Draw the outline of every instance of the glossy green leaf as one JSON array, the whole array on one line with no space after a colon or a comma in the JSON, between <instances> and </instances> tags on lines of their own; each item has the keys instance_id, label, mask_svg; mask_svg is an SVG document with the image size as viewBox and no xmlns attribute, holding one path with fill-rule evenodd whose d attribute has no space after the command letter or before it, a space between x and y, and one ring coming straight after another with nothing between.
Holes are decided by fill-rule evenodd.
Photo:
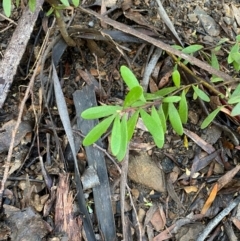
<instances>
[{"instance_id":1,"label":"glossy green leaf","mask_svg":"<svg viewBox=\"0 0 240 241\"><path fill-rule=\"evenodd\" d=\"M235 104L240 102L240 95L238 96L231 96L228 101L228 104Z\"/></svg>"},{"instance_id":2,"label":"glossy green leaf","mask_svg":"<svg viewBox=\"0 0 240 241\"><path fill-rule=\"evenodd\" d=\"M183 53L187 54L191 54L196 52L203 48L203 46L201 45L191 45L187 47L182 50Z\"/></svg>"},{"instance_id":3,"label":"glossy green leaf","mask_svg":"<svg viewBox=\"0 0 240 241\"><path fill-rule=\"evenodd\" d=\"M151 134L153 138L155 143L159 148L163 147L164 143L164 135L162 127L159 123L160 122L155 121L154 118L142 109L141 108L140 113L141 117L146 127Z\"/></svg>"},{"instance_id":4,"label":"glossy green leaf","mask_svg":"<svg viewBox=\"0 0 240 241\"><path fill-rule=\"evenodd\" d=\"M124 65L120 67L120 72L123 79L126 84L130 90L134 87L139 86L140 86L140 85L137 79L130 69Z\"/></svg>"},{"instance_id":5,"label":"glossy green leaf","mask_svg":"<svg viewBox=\"0 0 240 241\"><path fill-rule=\"evenodd\" d=\"M120 149L121 139L121 130L120 119L120 115L118 114L114 120L113 125L111 137L111 150L113 155L116 156L118 153Z\"/></svg>"},{"instance_id":6,"label":"glossy green leaf","mask_svg":"<svg viewBox=\"0 0 240 241\"><path fill-rule=\"evenodd\" d=\"M167 96L169 97L165 97L163 100L164 103L171 103L169 102L175 103L180 101L181 99L181 97L179 96Z\"/></svg>"},{"instance_id":7,"label":"glossy green leaf","mask_svg":"<svg viewBox=\"0 0 240 241\"><path fill-rule=\"evenodd\" d=\"M60 0L61 3L65 6L69 6L69 1L67 0Z\"/></svg>"},{"instance_id":8,"label":"glossy green leaf","mask_svg":"<svg viewBox=\"0 0 240 241\"><path fill-rule=\"evenodd\" d=\"M28 6L29 4L29 8L33 13L35 11L36 7L36 0L29 0Z\"/></svg>"},{"instance_id":9,"label":"glossy green leaf","mask_svg":"<svg viewBox=\"0 0 240 241\"><path fill-rule=\"evenodd\" d=\"M187 103L185 91L183 90L181 95L181 99L179 103L179 111L178 109L179 115L183 124L186 124L187 123L188 115L188 105Z\"/></svg>"},{"instance_id":10,"label":"glossy green leaf","mask_svg":"<svg viewBox=\"0 0 240 241\"><path fill-rule=\"evenodd\" d=\"M176 87L179 88L181 83L181 79L179 71L177 69L173 71L172 75L172 79Z\"/></svg>"},{"instance_id":11,"label":"glossy green leaf","mask_svg":"<svg viewBox=\"0 0 240 241\"><path fill-rule=\"evenodd\" d=\"M192 86L194 90L194 91L199 98L207 102L211 101L210 100L210 98L205 94L206 93L197 87L199 86Z\"/></svg>"},{"instance_id":12,"label":"glossy green leaf","mask_svg":"<svg viewBox=\"0 0 240 241\"><path fill-rule=\"evenodd\" d=\"M79 0L72 0L73 5L76 7L78 7L80 2Z\"/></svg>"},{"instance_id":13,"label":"glossy green leaf","mask_svg":"<svg viewBox=\"0 0 240 241\"><path fill-rule=\"evenodd\" d=\"M162 126L164 134L165 133L166 133L167 128L165 115L163 109L163 105L161 104L158 109L158 114L161 121Z\"/></svg>"},{"instance_id":14,"label":"glossy green leaf","mask_svg":"<svg viewBox=\"0 0 240 241\"><path fill-rule=\"evenodd\" d=\"M86 146L88 146L92 144L98 140L102 135L102 134L106 132L108 128L111 124L116 116L117 115L113 115L109 117L108 117L102 121L91 130L84 139L83 141L83 145Z\"/></svg>"},{"instance_id":15,"label":"glossy green leaf","mask_svg":"<svg viewBox=\"0 0 240 241\"><path fill-rule=\"evenodd\" d=\"M240 115L240 103L236 104L238 105L235 105L231 112L231 115L234 116Z\"/></svg>"},{"instance_id":16,"label":"glossy green leaf","mask_svg":"<svg viewBox=\"0 0 240 241\"><path fill-rule=\"evenodd\" d=\"M136 125L139 115L139 111L136 111L129 119L127 123L128 133L128 141L130 141L133 135Z\"/></svg>"},{"instance_id":17,"label":"glossy green leaf","mask_svg":"<svg viewBox=\"0 0 240 241\"><path fill-rule=\"evenodd\" d=\"M168 111L169 115L169 119L171 124L173 128L176 132L177 134L182 135L183 133L183 128L181 119L177 110L173 103L169 103L169 109Z\"/></svg>"},{"instance_id":18,"label":"glossy green leaf","mask_svg":"<svg viewBox=\"0 0 240 241\"><path fill-rule=\"evenodd\" d=\"M127 123L127 114L124 114L123 118L122 116L121 127L121 142L119 151L116 157L117 157L118 161L122 161L123 160L125 156L127 151L128 141Z\"/></svg>"},{"instance_id":19,"label":"glossy green leaf","mask_svg":"<svg viewBox=\"0 0 240 241\"><path fill-rule=\"evenodd\" d=\"M143 88L140 86L136 86L132 88L129 92L125 98L124 103L124 107L128 107L132 105L134 103L140 99L143 94Z\"/></svg>"},{"instance_id":20,"label":"glossy green leaf","mask_svg":"<svg viewBox=\"0 0 240 241\"><path fill-rule=\"evenodd\" d=\"M144 97L148 100L152 100L159 99L161 97L163 97L173 92L178 89L175 85L174 87L167 87L160 90L154 93L144 93Z\"/></svg>"},{"instance_id":21,"label":"glossy green leaf","mask_svg":"<svg viewBox=\"0 0 240 241\"><path fill-rule=\"evenodd\" d=\"M3 4L2 2L3 6L3 8L4 12L7 17L10 17L11 13L11 0L3 0Z\"/></svg>"},{"instance_id":22,"label":"glossy green leaf","mask_svg":"<svg viewBox=\"0 0 240 241\"><path fill-rule=\"evenodd\" d=\"M98 106L87 109L86 110L82 112L81 117L85 119L93 119L102 118L113 114L117 112L122 110L122 107L120 106L111 106L105 105L103 106Z\"/></svg>"},{"instance_id":23,"label":"glossy green leaf","mask_svg":"<svg viewBox=\"0 0 240 241\"><path fill-rule=\"evenodd\" d=\"M201 125L201 129L203 129L207 127L214 119L220 111L222 107L221 105L220 107L219 107L209 114L205 119Z\"/></svg>"}]
</instances>

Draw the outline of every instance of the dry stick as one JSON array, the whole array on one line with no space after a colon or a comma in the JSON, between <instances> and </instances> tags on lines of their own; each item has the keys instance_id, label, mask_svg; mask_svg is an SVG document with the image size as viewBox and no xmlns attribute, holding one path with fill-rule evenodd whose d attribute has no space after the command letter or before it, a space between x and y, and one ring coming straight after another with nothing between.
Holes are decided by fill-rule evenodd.
<instances>
[{"instance_id":1,"label":"dry stick","mask_svg":"<svg viewBox=\"0 0 240 241\"><path fill-rule=\"evenodd\" d=\"M58 9L54 9L55 17L56 17L56 21L58 25L60 31L63 38L69 47L70 46L76 46L76 44L74 40L70 37L67 31L66 25L64 21L64 17L61 9L57 10ZM47 0L47 1L53 8L59 5L59 1L55 0Z\"/></svg>"},{"instance_id":2,"label":"dry stick","mask_svg":"<svg viewBox=\"0 0 240 241\"><path fill-rule=\"evenodd\" d=\"M223 79L226 81L234 81L234 78L225 73L215 69L209 65L192 56L185 54L180 51L175 49L169 45L159 40L153 38L130 27L126 25L113 20L107 17L101 15L91 10L82 8L83 7L79 7L80 10L86 13L94 15L97 18L112 26L117 29L121 30L121 31L129 34L144 40L149 43L166 51L170 53L186 60L202 69L206 70L206 71Z\"/></svg>"},{"instance_id":3,"label":"dry stick","mask_svg":"<svg viewBox=\"0 0 240 241\"><path fill-rule=\"evenodd\" d=\"M23 99L21 103L19 113L15 127L12 133L12 136L10 145L6 162L5 161L5 166L3 178L1 183L0 196L0 206L2 206L2 200L5 183L7 179L9 170L11 163L11 159L13 151L14 143L15 139L21 120L22 117L25 104L29 96L29 94L33 86L35 78L38 73L38 70L40 66L40 61L38 61L37 65L31 78L29 84L27 88Z\"/></svg>"},{"instance_id":4,"label":"dry stick","mask_svg":"<svg viewBox=\"0 0 240 241\"><path fill-rule=\"evenodd\" d=\"M218 224L225 216L229 214L232 210L233 209L239 204L240 200L240 195L234 200L221 212L211 221L209 223L204 230L199 236L196 241L204 241L208 235Z\"/></svg>"},{"instance_id":5,"label":"dry stick","mask_svg":"<svg viewBox=\"0 0 240 241\"><path fill-rule=\"evenodd\" d=\"M129 145L128 145L126 154L122 162L122 168L120 184L120 197L121 213L122 225L123 239L124 241L128 240L128 237L126 236L127 232L127 230L125 222L125 204L124 206L125 200L125 189L127 181L128 164L129 158Z\"/></svg>"}]
</instances>

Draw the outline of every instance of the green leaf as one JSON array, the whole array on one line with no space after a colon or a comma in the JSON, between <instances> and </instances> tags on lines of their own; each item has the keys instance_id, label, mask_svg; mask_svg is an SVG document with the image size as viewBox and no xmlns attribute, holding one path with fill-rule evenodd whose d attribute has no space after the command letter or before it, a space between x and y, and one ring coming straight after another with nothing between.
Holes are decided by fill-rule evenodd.
<instances>
[{"instance_id":1,"label":"green leaf","mask_svg":"<svg viewBox=\"0 0 240 241\"><path fill-rule=\"evenodd\" d=\"M211 80L212 84L213 83L219 82L224 80L223 79L215 75L212 75Z\"/></svg>"},{"instance_id":2,"label":"green leaf","mask_svg":"<svg viewBox=\"0 0 240 241\"><path fill-rule=\"evenodd\" d=\"M141 107L146 104L146 101L138 100L140 101L137 101L130 106L132 107Z\"/></svg>"},{"instance_id":3,"label":"green leaf","mask_svg":"<svg viewBox=\"0 0 240 241\"><path fill-rule=\"evenodd\" d=\"M81 117L85 119L95 119L105 117L113 114L122 110L122 107L120 106L113 106L103 105L105 106L100 106L92 107L82 112Z\"/></svg>"},{"instance_id":4,"label":"green leaf","mask_svg":"<svg viewBox=\"0 0 240 241\"><path fill-rule=\"evenodd\" d=\"M63 3L62 4L68 7L69 5L69 1L67 0L61 0L59 1Z\"/></svg>"},{"instance_id":5,"label":"green leaf","mask_svg":"<svg viewBox=\"0 0 240 241\"><path fill-rule=\"evenodd\" d=\"M169 103L169 108L168 106L169 110L168 111L169 115L169 119L171 124L173 128L176 132L177 134L182 135L183 133L183 128L181 119L177 110L173 103Z\"/></svg>"},{"instance_id":6,"label":"green leaf","mask_svg":"<svg viewBox=\"0 0 240 241\"><path fill-rule=\"evenodd\" d=\"M228 104L232 104L239 103L240 101L240 96L231 96L229 100L228 99Z\"/></svg>"},{"instance_id":7,"label":"green leaf","mask_svg":"<svg viewBox=\"0 0 240 241\"><path fill-rule=\"evenodd\" d=\"M172 47L177 50L182 50L183 48L181 46L177 45L173 45L170 47Z\"/></svg>"},{"instance_id":8,"label":"green leaf","mask_svg":"<svg viewBox=\"0 0 240 241\"><path fill-rule=\"evenodd\" d=\"M176 69L175 69L172 74L172 78L174 83L177 88L179 88L180 87L181 79L179 71Z\"/></svg>"},{"instance_id":9,"label":"green leaf","mask_svg":"<svg viewBox=\"0 0 240 241\"><path fill-rule=\"evenodd\" d=\"M233 59L234 53L238 53L239 49L239 45L237 42L231 49L229 54L228 57L228 63L230 64L234 62L234 57Z\"/></svg>"},{"instance_id":10,"label":"green leaf","mask_svg":"<svg viewBox=\"0 0 240 241\"><path fill-rule=\"evenodd\" d=\"M181 99L181 97L179 96L167 96L169 97L165 97L163 100L164 103L168 103L172 102L173 103L174 102L175 103L180 101Z\"/></svg>"},{"instance_id":11,"label":"green leaf","mask_svg":"<svg viewBox=\"0 0 240 241\"><path fill-rule=\"evenodd\" d=\"M166 133L167 128L166 123L166 119L163 109L163 105L161 104L158 109L158 114L161 121L162 126L164 134L165 133Z\"/></svg>"},{"instance_id":12,"label":"green leaf","mask_svg":"<svg viewBox=\"0 0 240 241\"><path fill-rule=\"evenodd\" d=\"M181 99L179 105L179 111L178 109L179 115L183 124L186 124L187 123L188 115L188 106L186 98L186 94L184 90L183 90L181 95Z\"/></svg>"},{"instance_id":13,"label":"green leaf","mask_svg":"<svg viewBox=\"0 0 240 241\"><path fill-rule=\"evenodd\" d=\"M116 156L118 153L120 149L121 139L121 130L120 119L120 115L118 114L114 120L113 125L111 137L111 150L113 155Z\"/></svg>"},{"instance_id":14,"label":"green leaf","mask_svg":"<svg viewBox=\"0 0 240 241\"><path fill-rule=\"evenodd\" d=\"M195 91L193 94L193 98L195 101L198 97L198 96Z\"/></svg>"},{"instance_id":15,"label":"green leaf","mask_svg":"<svg viewBox=\"0 0 240 241\"><path fill-rule=\"evenodd\" d=\"M29 0L29 4L28 2L29 6L29 8L33 13L35 11L36 7L36 0Z\"/></svg>"},{"instance_id":16,"label":"green leaf","mask_svg":"<svg viewBox=\"0 0 240 241\"><path fill-rule=\"evenodd\" d=\"M120 72L123 79L126 84L130 90L134 87L139 86L140 86L140 85L137 79L130 69L124 65L120 67Z\"/></svg>"},{"instance_id":17,"label":"green leaf","mask_svg":"<svg viewBox=\"0 0 240 241\"><path fill-rule=\"evenodd\" d=\"M46 16L50 16L54 11L54 9L55 8L51 7L46 14Z\"/></svg>"},{"instance_id":18,"label":"green leaf","mask_svg":"<svg viewBox=\"0 0 240 241\"><path fill-rule=\"evenodd\" d=\"M98 140L102 135L102 134L106 132L108 128L109 127L116 116L117 115L113 115L109 117L108 117L101 122L97 125L89 132L85 138L84 137L83 144L84 146L88 146L92 144Z\"/></svg>"},{"instance_id":19,"label":"green leaf","mask_svg":"<svg viewBox=\"0 0 240 241\"><path fill-rule=\"evenodd\" d=\"M7 17L10 17L11 13L11 0L3 0L3 8L4 12Z\"/></svg>"},{"instance_id":20,"label":"green leaf","mask_svg":"<svg viewBox=\"0 0 240 241\"><path fill-rule=\"evenodd\" d=\"M132 88L125 98L124 103L124 107L128 107L130 106L137 101L138 101L143 94L143 90L141 86L136 86Z\"/></svg>"},{"instance_id":21,"label":"green leaf","mask_svg":"<svg viewBox=\"0 0 240 241\"><path fill-rule=\"evenodd\" d=\"M148 100L153 100L158 99L167 95L173 92L178 89L175 85L174 87L167 87L160 90L154 93L144 93L144 97Z\"/></svg>"},{"instance_id":22,"label":"green leaf","mask_svg":"<svg viewBox=\"0 0 240 241\"><path fill-rule=\"evenodd\" d=\"M20 0L16 0L16 6L19 7L19 4Z\"/></svg>"},{"instance_id":23,"label":"green leaf","mask_svg":"<svg viewBox=\"0 0 240 241\"><path fill-rule=\"evenodd\" d=\"M236 41L240 41L240 35L237 35L236 37Z\"/></svg>"},{"instance_id":24,"label":"green leaf","mask_svg":"<svg viewBox=\"0 0 240 241\"><path fill-rule=\"evenodd\" d=\"M211 55L211 63L212 67L218 70L219 70L219 63L216 55L213 51Z\"/></svg>"},{"instance_id":25,"label":"green leaf","mask_svg":"<svg viewBox=\"0 0 240 241\"><path fill-rule=\"evenodd\" d=\"M139 111L136 111L129 119L127 123L128 133L128 141L130 141L133 135L136 125L139 115Z\"/></svg>"},{"instance_id":26,"label":"green leaf","mask_svg":"<svg viewBox=\"0 0 240 241\"><path fill-rule=\"evenodd\" d=\"M127 151L128 141L127 123L127 114L124 114L122 118L121 125L121 142L119 151L116 157L117 157L118 161L122 161L123 160L125 156Z\"/></svg>"},{"instance_id":27,"label":"green leaf","mask_svg":"<svg viewBox=\"0 0 240 241\"><path fill-rule=\"evenodd\" d=\"M201 45L191 45L187 47L182 50L183 53L187 54L191 54L198 51L204 47Z\"/></svg>"},{"instance_id":28,"label":"green leaf","mask_svg":"<svg viewBox=\"0 0 240 241\"><path fill-rule=\"evenodd\" d=\"M240 115L240 103L236 104L238 105L235 105L231 112L231 116L235 116Z\"/></svg>"},{"instance_id":29,"label":"green leaf","mask_svg":"<svg viewBox=\"0 0 240 241\"><path fill-rule=\"evenodd\" d=\"M219 107L209 114L205 119L201 125L201 129L203 129L207 127L213 120L220 111L222 107L221 105L220 107Z\"/></svg>"},{"instance_id":30,"label":"green leaf","mask_svg":"<svg viewBox=\"0 0 240 241\"><path fill-rule=\"evenodd\" d=\"M240 83L233 92L231 96L232 97L239 96L240 94Z\"/></svg>"},{"instance_id":31,"label":"green leaf","mask_svg":"<svg viewBox=\"0 0 240 241\"><path fill-rule=\"evenodd\" d=\"M153 138L155 143L159 148L163 147L164 143L164 136L162 127L155 119L142 109L140 109L140 114L143 121L146 127L151 134Z\"/></svg>"},{"instance_id":32,"label":"green leaf","mask_svg":"<svg viewBox=\"0 0 240 241\"><path fill-rule=\"evenodd\" d=\"M73 5L76 7L78 7L80 2L79 0L72 0Z\"/></svg>"},{"instance_id":33,"label":"green leaf","mask_svg":"<svg viewBox=\"0 0 240 241\"><path fill-rule=\"evenodd\" d=\"M240 64L240 53L238 52L234 53L232 53L231 56L234 61L238 64Z\"/></svg>"},{"instance_id":34,"label":"green leaf","mask_svg":"<svg viewBox=\"0 0 240 241\"><path fill-rule=\"evenodd\" d=\"M123 79L127 86L128 86L129 90L130 90L135 87L140 85L137 79L130 69L124 65L120 67L120 72ZM142 93L142 96L140 98L141 101L146 101Z\"/></svg>"},{"instance_id":35,"label":"green leaf","mask_svg":"<svg viewBox=\"0 0 240 241\"><path fill-rule=\"evenodd\" d=\"M232 63L235 70L238 71L240 70L240 64L235 61L232 62L234 63Z\"/></svg>"},{"instance_id":36,"label":"green leaf","mask_svg":"<svg viewBox=\"0 0 240 241\"><path fill-rule=\"evenodd\" d=\"M156 128L157 128L160 130L159 134L161 131L161 136L160 134L159 139L163 140L163 144L160 143L161 146L162 144L163 146L165 137L164 135L165 131L164 133L164 129L162 125L162 122L160 118L159 114L154 106L153 106L151 111L151 115L154 120L155 120L157 124Z\"/></svg>"},{"instance_id":37,"label":"green leaf","mask_svg":"<svg viewBox=\"0 0 240 241\"><path fill-rule=\"evenodd\" d=\"M199 98L207 102L211 101L210 100L210 98L204 93L206 92L204 92L200 89L197 87L199 86L195 87L197 86L192 86L194 90L194 91Z\"/></svg>"}]
</instances>

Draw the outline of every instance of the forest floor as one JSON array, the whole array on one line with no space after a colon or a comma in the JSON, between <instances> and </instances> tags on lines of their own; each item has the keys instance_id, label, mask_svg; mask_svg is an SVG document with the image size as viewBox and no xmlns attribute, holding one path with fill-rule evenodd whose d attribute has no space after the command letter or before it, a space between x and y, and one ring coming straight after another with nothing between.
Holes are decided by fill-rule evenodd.
<instances>
[{"instance_id":1,"label":"forest floor","mask_svg":"<svg viewBox=\"0 0 240 241\"><path fill-rule=\"evenodd\" d=\"M240 6L237 0L208 1L190 0L162 1L162 8L154 1L144 0L124 1L120 3L114 0L102 1L85 1L79 8L69 8L62 11L68 32L76 46L68 46L59 33L59 27L52 16L46 17L49 6L45 2L37 19L23 55L18 56L20 61L17 65L7 92L6 99L2 103L0 99L0 173L2 188L0 192L1 205L0 226L0 240L107 240L155 240L189 241L194 240L240 240L240 196L239 162L240 158L239 131L240 116L231 117L227 111L219 113L213 123L201 130L201 125L206 116L218 106L219 97L213 89L224 94L235 90L238 86L240 75L227 62L228 54L231 48L236 42L236 36L240 34ZM172 78L175 62L173 55L179 56L171 46L175 45L190 46L196 44L204 47L193 55L199 62L191 62L186 64L192 75L179 65L178 69L181 75L181 86L195 84L198 77L213 86L209 89L203 84L198 86L210 97L210 102L204 102L199 98L194 98L191 89L186 95L188 107L188 120L184 127L183 135L179 136L168 122L163 148L157 147L152 136L141 120L138 121L125 158L121 163L112 155L110 148L111 136L108 130L94 146L84 147L82 143L84 137L98 122L81 119L81 112L90 107L98 105L116 105L123 102L128 90L123 81L120 72L120 67L124 65L129 67L140 82L147 81L147 92L152 93L174 85ZM0 4L0 68L12 68L6 55L11 40L27 8L13 6L11 17L6 19ZM222 39L225 39L216 55L218 59L220 76L226 77L223 82L212 82L211 78L213 73L203 66L210 66L211 53ZM14 40L20 50L22 40L16 36ZM0 88L5 83L0 72ZM17 31L22 37L27 34ZM162 47L162 51L155 51Z\"/></svg>"}]
</instances>

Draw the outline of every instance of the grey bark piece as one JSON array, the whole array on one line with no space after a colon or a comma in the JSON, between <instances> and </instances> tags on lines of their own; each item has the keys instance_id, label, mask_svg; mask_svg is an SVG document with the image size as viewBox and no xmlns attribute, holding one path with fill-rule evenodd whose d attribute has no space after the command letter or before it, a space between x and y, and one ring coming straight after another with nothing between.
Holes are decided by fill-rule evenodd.
<instances>
[{"instance_id":1,"label":"grey bark piece","mask_svg":"<svg viewBox=\"0 0 240 241\"><path fill-rule=\"evenodd\" d=\"M6 50L3 58L0 64L0 108L2 108L7 96L7 94L10 88L18 66L21 59L24 53L31 34L33 30L34 25L42 6L44 0L37 0L36 3L36 8L34 12L31 12L28 7L24 11L13 34L9 44Z\"/></svg>"},{"instance_id":2,"label":"grey bark piece","mask_svg":"<svg viewBox=\"0 0 240 241\"><path fill-rule=\"evenodd\" d=\"M93 167L96 171L99 178L100 183L101 184L93 188L94 202L99 226L106 241L111 241L116 240L116 232L114 219L112 209L110 188L109 185L107 171L103 152L100 151L92 146L85 147L85 148L89 165ZM86 120L82 119L80 115L84 110L97 105L94 88L93 86L86 86L81 90L75 91L73 95L74 104L76 109L77 117L77 126L85 136L95 125L99 124L97 120ZM100 140L96 143L101 146L102 144Z\"/></svg>"}]
</instances>

